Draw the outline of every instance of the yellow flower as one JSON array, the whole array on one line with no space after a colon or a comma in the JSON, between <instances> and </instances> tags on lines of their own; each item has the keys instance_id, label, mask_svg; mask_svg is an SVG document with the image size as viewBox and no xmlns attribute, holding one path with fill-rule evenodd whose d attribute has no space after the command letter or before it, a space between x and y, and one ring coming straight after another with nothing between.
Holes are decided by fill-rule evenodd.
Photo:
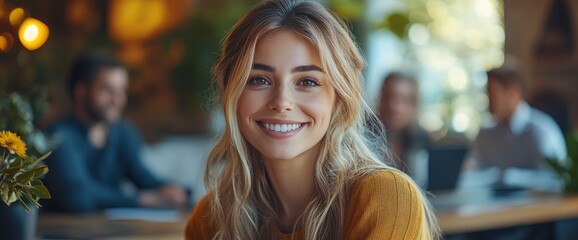
<instances>
[{"instance_id":1,"label":"yellow flower","mask_svg":"<svg viewBox=\"0 0 578 240\"><path fill-rule=\"evenodd\" d=\"M11 154L16 154L23 158L27 157L26 156L26 149L27 151L26 145L20 138L19 136L9 131L0 131L0 146L1 146L9 150Z\"/></svg>"}]
</instances>

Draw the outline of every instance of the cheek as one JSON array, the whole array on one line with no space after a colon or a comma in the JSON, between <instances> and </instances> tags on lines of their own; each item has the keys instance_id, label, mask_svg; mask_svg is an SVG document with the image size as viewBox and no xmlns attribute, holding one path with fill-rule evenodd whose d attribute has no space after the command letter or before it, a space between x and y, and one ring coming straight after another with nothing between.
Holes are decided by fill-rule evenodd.
<instances>
[{"instance_id":1,"label":"cheek","mask_svg":"<svg viewBox=\"0 0 578 240\"><path fill-rule=\"evenodd\" d=\"M120 92L115 95L116 101L117 102L121 105L125 105L127 101L127 94L124 92Z\"/></svg>"},{"instance_id":2,"label":"cheek","mask_svg":"<svg viewBox=\"0 0 578 240\"><path fill-rule=\"evenodd\" d=\"M389 102L385 100L382 100L379 104L379 109L380 113L387 113L388 109Z\"/></svg>"},{"instance_id":3,"label":"cheek","mask_svg":"<svg viewBox=\"0 0 578 240\"><path fill-rule=\"evenodd\" d=\"M248 91L244 91L241 95L238 101L237 108L237 116L240 122L244 122L249 121L249 117L259 111L264 103L264 96L263 96L257 92Z\"/></svg>"},{"instance_id":4,"label":"cheek","mask_svg":"<svg viewBox=\"0 0 578 240\"><path fill-rule=\"evenodd\" d=\"M89 97L89 101L94 105L100 106L105 105L109 102L108 99L110 98L105 92L101 91L93 91Z\"/></svg>"},{"instance_id":5,"label":"cheek","mask_svg":"<svg viewBox=\"0 0 578 240\"><path fill-rule=\"evenodd\" d=\"M409 100L408 100L404 102L406 111L407 111L407 113L411 115L415 113L416 111L416 105L413 101Z\"/></svg>"},{"instance_id":6,"label":"cheek","mask_svg":"<svg viewBox=\"0 0 578 240\"><path fill-rule=\"evenodd\" d=\"M491 92L489 95L488 93L488 103L492 105L496 103L497 99L497 97L495 93L492 94Z\"/></svg>"},{"instance_id":7,"label":"cheek","mask_svg":"<svg viewBox=\"0 0 578 240\"><path fill-rule=\"evenodd\" d=\"M335 97L333 93L326 93L318 93L300 97L300 105L302 110L308 115L315 119L318 123L323 123L319 126L326 128L329 124L333 111L335 103Z\"/></svg>"}]
</instances>

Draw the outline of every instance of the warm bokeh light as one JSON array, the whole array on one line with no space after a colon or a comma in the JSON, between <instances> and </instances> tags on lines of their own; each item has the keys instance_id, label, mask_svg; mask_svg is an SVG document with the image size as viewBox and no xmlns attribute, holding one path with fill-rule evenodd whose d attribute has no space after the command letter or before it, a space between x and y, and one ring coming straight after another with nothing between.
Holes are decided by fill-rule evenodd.
<instances>
[{"instance_id":1,"label":"warm bokeh light","mask_svg":"<svg viewBox=\"0 0 578 240\"><path fill-rule=\"evenodd\" d=\"M19 29L19 38L23 46L30 51L35 50L41 47L45 43L48 38L49 34L49 30L47 26L39 20L32 18L27 18L22 24Z\"/></svg>"},{"instance_id":2,"label":"warm bokeh light","mask_svg":"<svg viewBox=\"0 0 578 240\"><path fill-rule=\"evenodd\" d=\"M66 6L65 13L65 18L68 25L74 28L75 31L89 32L93 32L97 30L102 22L102 17L98 11L93 10L98 7L96 1L84 0L74 0L72 1L67 1L70 3Z\"/></svg>"},{"instance_id":3,"label":"warm bokeh light","mask_svg":"<svg viewBox=\"0 0 578 240\"><path fill-rule=\"evenodd\" d=\"M132 43L134 44L127 44L121 48L119 50L120 57L122 58L124 62L128 64L133 66L141 64L144 59L146 59L146 53L147 55L146 48L141 44L136 44Z\"/></svg>"},{"instance_id":4,"label":"warm bokeh light","mask_svg":"<svg viewBox=\"0 0 578 240\"><path fill-rule=\"evenodd\" d=\"M14 39L11 33L7 32L4 32L0 34L0 52L6 52L10 50L12 48Z\"/></svg>"},{"instance_id":5,"label":"warm bokeh light","mask_svg":"<svg viewBox=\"0 0 578 240\"><path fill-rule=\"evenodd\" d=\"M123 42L136 42L146 40L164 32L182 22L190 13L192 1L182 0L173 0L169 1L161 0L115 0L110 2L109 23L110 33L112 37Z\"/></svg>"},{"instance_id":6,"label":"warm bokeh light","mask_svg":"<svg viewBox=\"0 0 578 240\"><path fill-rule=\"evenodd\" d=\"M12 26L17 26L22 23L23 19L24 21L25 14L24 10L21 8L16 8L12 10L9 16L9 21Z\"/></svg>"},{"instance_id":7,"label":"warm bokeh light","mask_svg":"<svg viewBox=\"0 0 578 240\"><path fill-rule=\"evenodd\" d=\"M25 28L23 36L23 40L29 42L34 41L39 35L39 30L38 26L33 24Z\"/></svg>"},{"instance_id":8,"label":"warm bokeh light","mask_svg":"<svg viewBox=\"0 0 578 240\"><path fill-rule=\"evenodd\" d=\"M148 1L134 0L123 0L119 1L115 1L110 15L111 19L111 27L110 29L115 37L128 41L136 41L146 39L157 33L157 31L161 28L163 21L168 15L166 5L163 1L153 0Z\"/></svg>"},{"instance_id":9,"label":"warm bokeh light","mask_svg":"<svg viewBox=\"0 0 578 240\"><path fill-rule=\"evenodd\" d=\"M8 41L6 37L1 35L0 36L0 51L4 52L8 50Z\"/></svg>"}]
</instances>

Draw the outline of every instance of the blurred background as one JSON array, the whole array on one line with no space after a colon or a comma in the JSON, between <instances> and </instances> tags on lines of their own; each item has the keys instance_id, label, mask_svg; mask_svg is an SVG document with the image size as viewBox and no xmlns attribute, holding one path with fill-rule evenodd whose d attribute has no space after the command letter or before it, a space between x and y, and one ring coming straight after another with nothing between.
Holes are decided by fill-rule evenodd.
<instances>
[{"instance_id":1,"label":"blurred background","mask_svg":"<svg viewBox=\"0 0 578 240\"><path fill-rule=\"evenodd\" d=\"M210 69L217 56L221 39L228 28L257 1L146 0L95 1L85 0L51 1L14 1L2 0L0 4L0 75L4 92L16 90L34 102L38 124L48 124L67 110L68 100L63 87L66 71L73 57L90 49L113 49L131 69L130 102L126 116L138 125L147 140L155 141L171 135L206 134L210 129L212 116ZM570 119L576 119L576 99L569 99L576 84L572 77L575 71L574 22L573 14L578 6L572 1L555 0L539 1L540 7L528 7L516 1L478 0L474 1L372 0L328 0L323 2L349 21L368 62L366 73L367 98L369 102L376 103L383 78L392 70L413 71L420 84L419 125L439 139L451 135L462 135L472 140L484 121L487 104L485 71L503 64L504 52L517 56L530 73L529 91L531 96L543 91L552 91L569 100Z\"/></svg>"},{"instance_id":2,"label":"blurred background","mask_svg":"<svg viewBox=\"0 0 578 240\"><path fill-rule=\"evenodd\" d=\"M88 50L103 49L113 50L129 67L131 79L126 117L137 126L146 142L144 152L146 165L157 175L192 188L194 200L204 195L202 179L204 164L214 137L223 128L218 107L212 102L211 67L218 55L221 39L232 24L258 1L251 0L19 0L0 0L0 96L4 102L14 92L30 105L28 114L37 128L42 129L71 110L64 82L73 57ZM501 66L507 53L517 57L528 74L528 101L545 93L552 94L563 100L567 106L565 115L553 117L565 132L578 128L578 98L574 97L578 88L578 50L575 46L578 32L578 2L571 0L351 0L319 0L347 20L367 60L365 75L366 99L373 106L377 106L383 79L392 71L412 72L419 85L419 102L415 121L437 144L468 145L489 121L486 71Z\"/></svg>"}]
</instances>

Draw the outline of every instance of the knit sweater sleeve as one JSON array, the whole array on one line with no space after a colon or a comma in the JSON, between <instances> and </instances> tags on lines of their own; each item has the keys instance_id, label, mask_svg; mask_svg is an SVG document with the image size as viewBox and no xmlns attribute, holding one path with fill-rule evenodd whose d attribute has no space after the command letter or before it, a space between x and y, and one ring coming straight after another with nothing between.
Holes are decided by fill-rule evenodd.
<instances>
[{"instance_id":1,"label":"knit sweater sleeve","mask_svg":"<svg viewBox=\"0 0 578 240\"><path fill-rule=\"evenodd\" d=\"M213 234L215 233L214 229L210 228L210 207L209 202L207 196L205 196L197 203L192 213L189 218L188 222L185 229L185 240L209 240L213 238Z\"/></svg>"},{"instance_id":2,"label":"knit sweater sleeve","mask_svg":"<svg viewBox=\"0 0 578 240\"><path fill-rule=\"evenodd\" d=\"M401 174L403 173L387 170L373 173L363 178L355 185L351 191L351 198L349 202L344 228L344 239L407 239L411 240L418 239L429 239L429 231L424 220L423 206L419 196L419 190L408 181L411 181Z\"/></svg>"}]
</instances>

